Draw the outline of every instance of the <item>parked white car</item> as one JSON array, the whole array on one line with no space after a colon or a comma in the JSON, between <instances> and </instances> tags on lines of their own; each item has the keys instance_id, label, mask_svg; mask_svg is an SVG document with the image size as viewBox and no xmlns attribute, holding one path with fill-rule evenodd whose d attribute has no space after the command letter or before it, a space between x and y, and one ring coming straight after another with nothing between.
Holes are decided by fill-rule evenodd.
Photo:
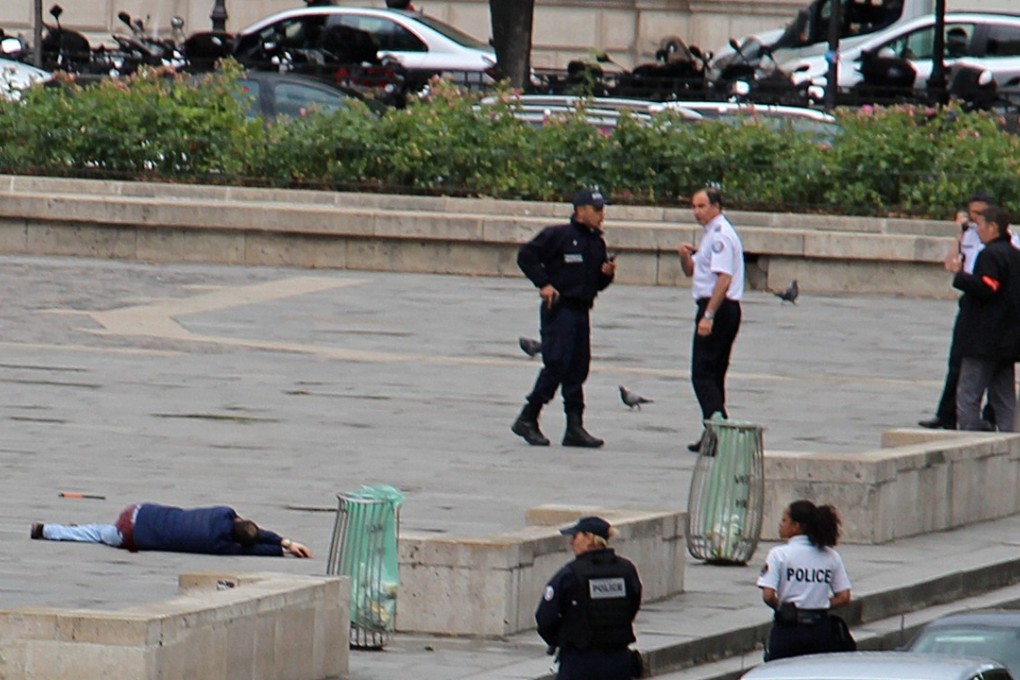
<instances>
[{"instance_id":1,"label":"parked white car","mask_svg":"<svg viewBox=\"0 0 1020 680\"><path fill-rule=\"evenodd\" d=\"M1020 71L1020 15L967 12L945 14L945 44L944 59L948 70L959 61L990 72L1000 91L1020 91L1014 81ZM906 59L916 71L915 88L923 89L931 75L935 33L935 19L932 15L893 25L850 47L841 47L838 71L839 88L850 88L863 80L860 70L863 52ZM780 61L780 67L793 75L794 83L809 82L813 85L825 87L828 67L824 54Z\"/></svg>"},{"instance_id":2,"label":"parked white car","mask_svg":"<svg viewBox=\"0 0 1020 680\"><path fill-rule=\"evenodd\" d=\"M492 47L450 25L418 12L395 10L326 6L320 6L285 11L270 16L242 30L236 35L235 52L242 58L249 53L253 54L267 44L273 44L278 48L300 50L330 49L341 52L346 46L328 44L332 36L370 35L378 50L377 55L380 60L392 59L409 70L488 72L496 65L496 56Z\"/></svg>"},{"instance_id":3,"label":"parked white car","mask_svg":"<svg viewBox=\"0 0 1020 680\"><path fill-rule=\"evenodd\" d=\"M0 59L0 98L16 99L20 96L20 92L34 84L46 82L52 78L52 74L46 71L21 62L4 59Z\"/></svg>"}]
</instances>

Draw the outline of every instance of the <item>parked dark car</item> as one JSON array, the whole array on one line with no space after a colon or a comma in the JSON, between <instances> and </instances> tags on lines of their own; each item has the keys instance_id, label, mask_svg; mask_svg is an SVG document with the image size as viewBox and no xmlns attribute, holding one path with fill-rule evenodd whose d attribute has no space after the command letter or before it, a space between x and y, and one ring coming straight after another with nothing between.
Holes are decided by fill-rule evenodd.
<instances>
[{"instance_id":1,"label":"parked dark car","mask_svg":"<svg viewBox=\"0 0 1020 680\"><path fill-rule=\"evenodd\" d=\"M356 92L317 80L294 74L283 74L267 72L249 72L237 79L244 95L250 98L249 116L261 116L272 121L282 116L297 118L303 117L314 110L324 113L334 112L362 99Z\"/></svg>"}]
</instances>

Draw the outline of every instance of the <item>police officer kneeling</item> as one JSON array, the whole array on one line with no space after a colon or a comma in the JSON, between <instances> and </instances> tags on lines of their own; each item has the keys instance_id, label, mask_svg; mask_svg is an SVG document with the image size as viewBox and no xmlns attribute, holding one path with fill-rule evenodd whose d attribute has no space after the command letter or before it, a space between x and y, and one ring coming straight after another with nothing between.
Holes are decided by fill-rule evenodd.
<instances>
[{"instance_id":1,"label":"police officer kneeling","mask_svg":"<svg viewBox=\"0 0 1020 680\"><path fill-rule=\"evenodd\" d=\"M642 587L635 565L608 547L608 539L617 533L607 521L599 517L582 517L575 525L561 530L562 534L570 536L570 546L577 558L559 570L549 582L536 612L538 632L550 647L559 647L559 663L558 680L623 680L640 676L640 664L638 654L628 648L635 640L632 623L640 607Z\"/></svg>"}]
</instances>

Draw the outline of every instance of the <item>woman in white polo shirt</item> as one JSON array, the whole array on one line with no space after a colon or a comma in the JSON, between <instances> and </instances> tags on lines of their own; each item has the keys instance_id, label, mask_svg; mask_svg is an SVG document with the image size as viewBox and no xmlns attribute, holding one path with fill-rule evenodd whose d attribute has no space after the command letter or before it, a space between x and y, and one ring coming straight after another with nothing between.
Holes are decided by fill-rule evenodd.
<instances>
[{"instance_id":1,"label":"woman in white polo shirt","mask_svg":"<svg viewBox=\"0 0 1020 680\"><path fill-rule=\"evenodd\" d=\"M845 606L851 601L851 584L841 557L834 547L838 543L841 521L834 507L828 505L818 506L807 500L799 500L790 504L784 511L779 527L779 535L788 542L769 551L757 584L762 591L763 601L776 612L765 655L765 661L807 654L847 650L853 642L841 621L830 618L829 610Z\"/></svg>"}]
</instances>

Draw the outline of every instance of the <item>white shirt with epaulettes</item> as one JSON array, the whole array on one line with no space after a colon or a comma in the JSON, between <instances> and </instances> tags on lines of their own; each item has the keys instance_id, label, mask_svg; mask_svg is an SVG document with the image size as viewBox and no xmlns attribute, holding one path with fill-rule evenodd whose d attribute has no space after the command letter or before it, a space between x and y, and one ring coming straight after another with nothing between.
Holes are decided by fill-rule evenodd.
<instances>
[{"instance_id":1,"label":"white shirt with epaulettes","mask_svg":"<svg viewBox=\"0 0 1020 680\"><path fill-rule=\"evenodd\" d=\"M837 551L830 547L820 548L812 544L806 535L798 535L790 538L786 544L772 548L767 555L766 562L757 581L758 588L773 588L777 593L780 603L792 602L800 609L829 609L831 594L851 589L851 584L841 557Z\"/></svg>"},{"instance_id":2,"label":"white shirt with epaulettes","mask_svg":"<svg viewBox=\"0 0 1020 680\"><path fill-rule=\"evenodd\" d=\"M702 240L693 256L694 266L691 290L695 300L711 297L719 274L726 274L732 277L725 297L730 300L741 301L744 290L744 269L742 245L738 235L725 216L720 214L715 217L705 225Z\"/></svg>"}]
</instances>

